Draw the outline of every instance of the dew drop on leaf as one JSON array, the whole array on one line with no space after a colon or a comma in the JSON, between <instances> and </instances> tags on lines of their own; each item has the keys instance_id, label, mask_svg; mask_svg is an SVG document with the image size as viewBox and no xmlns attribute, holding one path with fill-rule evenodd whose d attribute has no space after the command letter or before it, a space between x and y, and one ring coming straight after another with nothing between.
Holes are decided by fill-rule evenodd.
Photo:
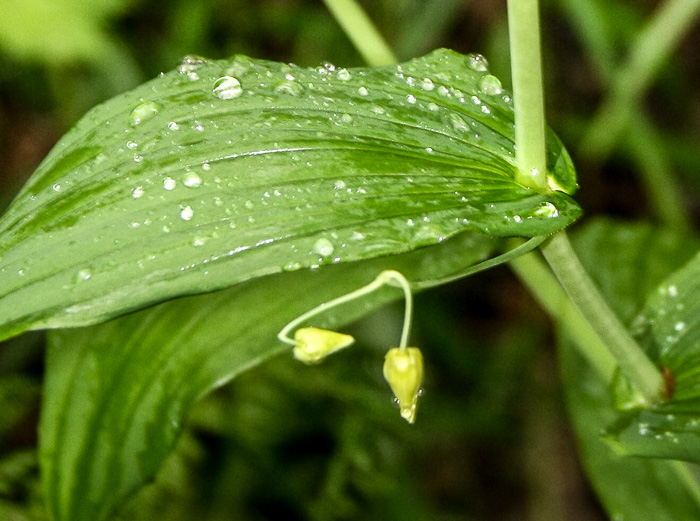
<instances>
[{"instance_id":1,"label":"dew drop on leaf","mask_svg":"<svg viewBox=\"0 0 700 521\"><path fill-rule=\"evenodd\" d=\"M83 268L78 271L75 276L74 279L75 282L82 282L86 281L90 279L92 275L91 271L87 268Z\"/></svg>"},{"instance_id":2,"label":"dew drop on leaf","mask_svg":"<svg viewBox=\"0 0 700 521\"><path fill-rule=\"evenodd\" d=\"M421 83L421 87L425 90L428 91L432 91L435 87L434 83L433 82L430 78L424 78Z\"/></svg>"},{"instance_id":3,"label":"dew drop on leaf","mask_svg":"<svg viewBox=\"0 0 700 521\"><path fill-rule=\"evenodd\" d=\"M301 84L296 81L292 80L285 80L277 85L274 90L275 93L282 94L289 94L295 96L299 96L304 92L304 88Z\"/></svg>"},{"instance_id":4,"label":"dew drop on leaf","mask_svg":"<svg viewBox=\"0 0 700 521\"><path fill-rule=\"evenodd\" d=\"M194 212L191 206L185 206L180 212L180 216L182 220L188 221L192 219Z\"/></svg>"},{"instance_id":5,"label":"dew drop on leaf","mask_svg":"<svg viewBox=\"0 0 700 521\"><path fill-rule=\"evenodd\" d=\"M368 89L365 87L363 86L358 88L358 93L362 96L367 96L369 93Z\"/></svg>"},{"instance_id":6,"label":"dew drop on leaf","mask_svg":"<svg viewBox=\"0 0 700 521\"><path fill-rule=\"evenodd\" d=\"M451 125L455 131L464 132L468 131L469 127L465 120L460 116L452 112L449 117Z\"/></svg>"},{"instance_id":7,"label":"dew drop on leaf","mask_svg":"<svg viewBox=\"0 0 700 521\"><path fill-rule=\"evenodd\" d=\"M136 126L158 113L161 107L158 103L152 102L144 102L136 106L131 112L129 116L129 124L132 126Z\"/></svg>"},{"instance_id":8,"label":"dew drop on leaf","mask_svg":"<svg viewBox=\"0 0 700 521\"><path fill-rule=\"evenodd\" d=\"M176 186L176 180L171 177L166 177L163 181L163 185L164 189L169 191L173 190Z\"/></svg>"},{"instance_id":9,"label":"dew drop on leaf","mask_svg":"<svg viewBox=\"0 0 700 521\"><path fill-rule=\"evenodd\" d=\"M132 197L135 199L141 198L144 194L144 190L143 187L139 186L140 187L136 187L132 192Z\"/></svg>"},{"instance_id":10,"label":"dew drop on leaf","mask_svg":"<svg viewBox=\"0 0 700 521\"><path fill-rule=\"evenodd\" d=\"M488 70L488 62L485 57L480 54L473 53L466 56L466 63L469 68L475 71L484 72Z\"/></svg>"},{"instance_id":11,"label":"dew drop on leaf","mask_svg":"<svg viewBox=\"0 0 700 521\"><path fill-rule=\"evenodd\" d=\"M481 93L491 96L501 94L503 89L500 80L496 76L490 75L486 75L481 77L478 83L478 87Z\"/></svg>"},{"instance_id":12,"label":"dew drop on leaf","mask_svg":"<svg viewBox=\"0 0 700 521\"><path fill-rule=\"evenodd\" d=\"M337 75L338 79L342 81L349 81L352 77L351 73L350 73L347 69L343 68L339 70L338 69Z\"/></svg>"},{"instance_id":13,"label":"dew drop on leaf","mask_svg":"<svg viewBox=\"0 0 700 521\"><path fill-rule=\"evenodd\" d=\"M333 254L335 249L333 244L328 239L324 238L320 238L313 244L312 249L312 253L318 254L322 257L327 257Z\"/></svg>"},{"instance_id":14,"label":"dew drop on leaf","mask_svg":"<svg viewBox=\"0 0 700 521\"><path fill-rule=\"evenodd\" d=\"M183 183L186 187L193 188L199 187L202 183L202 179L197 173L193 172L187 172L183 177Z\"/></svg>"},{"instance_id":15,"label":"dew drop on leaf","mask_svg":"<svg viewBox=\"0 0 700 521\"><path fill-rule=\"evenodd\" d=\"M550 202L543 202L538 208L534 210L534 214L539 217L557 217L559 214L558 210L554 204Z\"/></svg>"},{"instance_id":16,"label":"dew drop on leaf","mask_svg":"<svg viewBox=\"0 0 700 521\"><path fill-rule=\"evenodd\" d=\"M233 99L238 97L244 92L240 82L237 78L230 76L222 76L215 81L212 88L213 94L220 99L225 100Z\"/></svg>"}]
</instances>

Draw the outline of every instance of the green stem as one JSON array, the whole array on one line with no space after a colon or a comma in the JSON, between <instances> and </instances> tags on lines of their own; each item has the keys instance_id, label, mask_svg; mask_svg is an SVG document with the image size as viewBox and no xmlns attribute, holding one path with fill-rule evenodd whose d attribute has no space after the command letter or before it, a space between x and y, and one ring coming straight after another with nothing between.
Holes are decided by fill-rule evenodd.
<instances>
[{"instance_id":1,"label":"green stem","mask_svg":"<svg viewBox=\"0 0 700 521\"><path fill-rule=\"evenodd\" d=\"M324 303L304 313L287 324L278 334L278 339L286 344L294 346L298 343L295 339L289 336L291 332L303 323L316 316L325 313L331 309L374 292L385 285L401 288L404 293L405 301L405 315L401 338L399 346L404 349L408 346L413 309L413 299L410 284L401 273L393 270L384 270L372 282L356 290Z\"/></svg>"},{"instance_id":2,"label":"green stem","mask_svg":"<svg viewBox=\"0 0 700 521\"><path fill-rule=\"evenodd\" d=\"M370 19L355 0L324 0L327 7L365 61L372 66L384 65L396 63L397 59Z\"/></svg>"},{"instance_id":3,"label":"green stem","mask_svg":"<svg viewBox=\"0 0 700 521\"><path fill-rule=\"evenodd\" d=\"M562 328L599 375L609 384L612 380L617 363L589 323L568 297L543 261L533 253L516 258L509 263L511 267L521 281L544 309Z\"/></svg>"},{"instance_id":4,"label":"green stem","mask_svg":"<svg viewBox=\"0 0 700 521\"><path fill-rule=\"evenodd\" d=\"M615 359L623 372L649 403L661 402L664 383L663 376L630 335L627 330L607 304L582 266L571 246L565 232L559 232L542 248L542 252L570 299L590 325Z\"/></svg>"},{"instance_id":5,"label":"green stem","mask_svg":"<svg viewBox=\"0 0 700 521\"><path fill-rule=\"evenodd\" d=\"M649 202L655 213L664 224L681 233L690 233L692 229L691 220L688 213L680 187L673 174L668 155L657 132L644 115L636 109L631 116L631 123L626 142L631 150L633 159L636 161L649 198Z\"/></svg>"},{"instance_id":6,"label":"green stem","mask_svg":"<svg viewBox=\"0 0 700 521\"><path fill-rule=\"evenodd\" d=\"M631 110L630 119L624 143L627 151L636 163L649 195L649 202L658 218L665 224L681 232L685 232L691 230L691 220L684 204L681 190L673 174L668 153L661 137L639 106L634 106ZM604 14L599 11L604 8L592 0L563 0L563 4L576 28L587 52L604 83L611 84L615 74L613 35L605 20Z\"/></svg>"},{"instance_id":7,"label":"green stem","mask_svg":"<svg viewBox=\"0 0 700 521\"><path fill-rule=\"evenodd\" d=\"M512 78L514 95L516 154L519 171L515 181L527 187L542 191L547 188L546 173L545 122L543 94L538 0L508 0L508 17L510 44Z\"/></svg>"},{"instance_id":8,"label":"green stem","mask_svg":"<svg viewBox=\"0 0 700 521\"><path fill-rule=\"evenodd\" d=\"M631 49L628 61L617 73L611 83L610 94L596 114L581 143L580 148L583 153L602 161L607 157L628 124L634 106L639 100L658 70L693 24L700 13L700 0L669 0L658 9L652 19L639 34Z\"/></svg>"}]
</instances>

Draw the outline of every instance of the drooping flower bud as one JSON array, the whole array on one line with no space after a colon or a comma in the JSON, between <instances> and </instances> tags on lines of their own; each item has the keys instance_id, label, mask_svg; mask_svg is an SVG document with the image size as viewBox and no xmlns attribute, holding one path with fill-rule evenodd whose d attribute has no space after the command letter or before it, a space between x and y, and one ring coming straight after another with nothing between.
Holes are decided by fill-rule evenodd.
<instances>
[{"instance_id":1,"label":"drooping flower bud","mask_svg":"<svg viewBox=\"0 0 700 521\"><path fill-rule=\"evenodd\" d=\"M390 349L386 355L383 370L384 377L389 384L399 404L401 416L410 423L414 423L415 419L417 402L423 377L423 357L419 348L411 347L404 348L396 347Z\"/></svg>"},{"instance_id":2,"label":"drooping flower bud","mask_svg":"<svg viewBox=\"0 0 700 521\"><path fill-rule=\"evenodd\" d=\"M352 344L355 340L352 336L328 330L312 327L305 327L297 330L294 335L294 339L296 342L293 352L294 356L299 360L308 364L316 363L320 361L328 355Z\"/></svg>"}]
</instances>

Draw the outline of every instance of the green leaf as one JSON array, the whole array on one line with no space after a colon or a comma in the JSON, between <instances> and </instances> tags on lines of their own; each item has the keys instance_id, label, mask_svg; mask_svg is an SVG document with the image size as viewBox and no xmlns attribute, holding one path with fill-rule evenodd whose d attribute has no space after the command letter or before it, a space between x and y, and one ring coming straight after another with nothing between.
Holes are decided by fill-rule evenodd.
<instances>
[{"instance_id":1,"label":"green leaf","mask_svg":"<svg viewBox=\"0 0 700 521\"><path fill-rule=\"evenodd\" d=\"M304 378L305 365L293 361L290 348L276 340L276 334L289 321L313 307L370 282L382 269L398 269L412 280L443 277L488 256L495 241L476 233L466 233L437 245L406 254L352 264L329 266L313 271L301 271L261 278L215 293L178 299L93 327L51 332L40 437L41 464L49 510L56 521L97 521L107 518L135 489L152 479L165 457L169 454L196 399L243 371L280 352L287 351L291 364L298 364L299 378ZM367 297L334 309L312 325L336 329L380 304L402 296L400 289L387 287ZM387 385L387 412L394 405ZM377 360L377 377L381 376L382 358Z\"/></svg>"},{"instance_id":2,"label":"green leaf","mask_svg":"<svg viewBox=\"0 0 700 521\"><path fill-rule=\"evenodd\" d=\"M463 55L442 50L397 66L341 70L330 65L312 69L239 57L224 62L187 58L179 68L111 100L89 112L56 146L0 221L0 339L30 329L86 325L174 297L220 289L261 275L400 253L436 243L467 229L493 236L534 236L551 234L578 218L581 209L566 193L576 189L575 173L568 155L555 135L549 134L548 167L551 192L539 194L514 182L513 111L509 96L491 80L484 89L485 71L470 70Z\"/></svg>"},{"instance_id":3,"label":"green leaf","mask_svg":"<svg viewBox=\"0 0 700 521\"><path fill-rule=\"evenodd\" d=\"M644 309L635 322L635 334L643 340L650 355L665 372L667 383L667 394L670 400L646 410L634 410L625 415L609 429L609 439L621 452L636 455L679 459L700 463L700 253L685 266L674 273L662 283L650 297Z\"/></svg>"},{"instance_id":4,"label":"green leaf","mask_svg":"<svg viewBox=\"0 0 700 521\"><path fill-rule=\"evenodd\" d=\"M125 2L118 0L96 0L89 2L78 0L55 0L48 2L41 0L0 0L0 11L4 14L0 19L0 46L22 59L37 60L53 65L84 60L98 62L108 56L112 57L116 46L104 30L105 22L125 7Z\"/></svg>"},{"instance_id":5,"label":"green leaf","mask_svg":"<svg viewBox=\"0 0 700 521\"><path fill-rule=\"evenodd\" d=\"M678 462L631 457L614 450L600 435L619 417L619 411L613 406L612 383L596 373L577 352L571 342L564 341L559 343L567 402L578 440L583 464L592 483L610 516L639 521L656 521L660 519L692 520L700 518L700 497L697 486L687 467ZM591 222L576 235L574 244L585 266L617 313L627 321L631 321L643 305L646 295L662 282L667 275L687 261L697 249L698 242L646 224L631 224L605 220L596 220Z\"/></svg>"}]
</instances>

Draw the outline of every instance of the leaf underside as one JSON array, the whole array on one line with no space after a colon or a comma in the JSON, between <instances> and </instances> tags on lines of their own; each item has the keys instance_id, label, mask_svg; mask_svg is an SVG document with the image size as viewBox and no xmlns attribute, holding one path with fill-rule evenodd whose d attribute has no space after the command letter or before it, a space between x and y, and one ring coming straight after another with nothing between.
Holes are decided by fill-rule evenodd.
<instances>
[{"instance_id":1,"label":"leaf underside","mask_svg":"<svg viewBox=\"0 0 700 521\"><path fill-rule=\"evenodd\" d=\"M562 229L580 215L580 209L566 193L576 190L575 174L569 157L554 134L548 133L548 177L553 191L541 194L515 183L513 111L508 92L479 87L487 71L470 69L464 56L443 50L397 66L340 70L328 64L315 69L238 57L220 62L187 58L180 67L91 110L55 147L0 221L0 339L31 329L88 325L170 298L216 290L263 275L395 254L434 244L467 229L495 237L547 235Z\"/></svg>"},{"instance_id":2,"label":"leaf underside","mask_svg":"<svg viewBox=\"0 0 700 521\"><path fill-rule=\"evenodd\" d=\"M313 307L368 283L383 269L397 269L413 280L448 275L489 255L496 241L474 232L462 234L441 244L408 253L356 263L327 266L315 271L303 271L260 278L219 292L177 299L99 325L50 332L40 440L42 473L49 510L57 521L99 521L106 518L131 493L152 478L174 446L195 400L243 371L285 350L291 364L296 364L300 379L304 377L306 366L292 360L291 349L276 340L276 333L289 321ZM383 303L402 296L400 289L389 287L321 315L313 325L336 329ZM402 422L387 387L387 414L395 413L397 422ZM382 359L376 360L377 375L381 374Z\"/></svg>"}]
</instances>

